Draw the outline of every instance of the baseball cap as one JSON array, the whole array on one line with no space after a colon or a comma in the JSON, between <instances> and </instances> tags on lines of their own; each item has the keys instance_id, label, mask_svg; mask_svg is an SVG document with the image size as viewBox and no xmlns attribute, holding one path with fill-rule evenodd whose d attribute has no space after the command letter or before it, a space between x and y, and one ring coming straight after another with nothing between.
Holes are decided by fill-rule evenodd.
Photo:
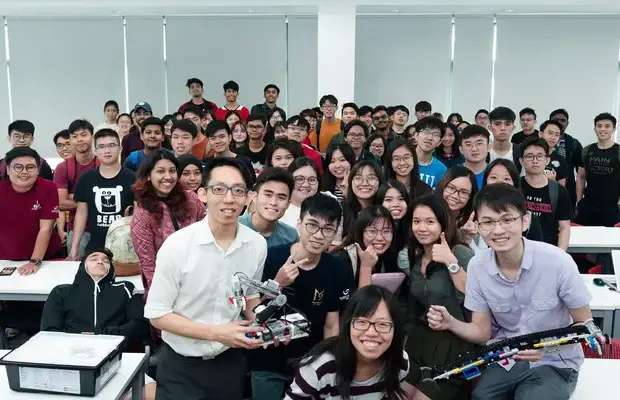
<instances>
[{"instance_id":1,"label":"baseball cap","mask_svg":"<svg viewBox=\"0 0 620 400\"><path fill-rule=\"evenodd\" d=\"M146 102L138 102L134 107L132 111L134 112L138 110L140 108L142 108L152 114L152 108L150 104Z\"/></svg>"}]
</instances>

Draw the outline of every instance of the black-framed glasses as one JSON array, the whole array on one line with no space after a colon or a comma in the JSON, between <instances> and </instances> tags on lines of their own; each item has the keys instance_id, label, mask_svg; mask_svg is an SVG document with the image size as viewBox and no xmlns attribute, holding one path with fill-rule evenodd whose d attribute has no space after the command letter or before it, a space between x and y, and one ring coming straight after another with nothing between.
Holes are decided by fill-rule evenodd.
<instances>
[{"instance_id":1,"label":"black-framed glasses","mask_svg":"<svg viewBox=\"0 0 620 400\"><path fill-rule=\"evenodd\" d=\"M67 149L71 148L71 144L70 142L66 142L64 143L58 143L56 144L56 148L60 150L61 149L65 148Z\"/></svg>"},{"instance_id":2,"label":"black-framed glasses","mask_svg":"<svg viewBox=\"0 0 620 400\"><path fill-rule=\"evenodd\" d=\"M353 328L360 331L368 331L372 325L376 332L381 333L387 333L391 332L393 328L393 324L391 322L383 321L373 322L363 319L353 319L352 324Z\"/></svg>"},{"instance_id":3,"label":"black-framed glasses","mask_svg":"<svg viewBox=\"0 0 620 400\"><path fill-rule=\"evenodd\" d=\"M229 186L221 184L217 184L208 186L207 187L213 194L218 196L222 196L226 195L231 190L232 195L236 197L243 197L247 195L248 189L244 186L237 185Z\"/></svg>"},{"instance_id":4,"label":"black-framed glasses","mask_svg":"<svg viewBox=\"0 0 620 400\"><path fill-rule=\"evenodd\" d=\"M426 129L421 131L417 133L421 136L431 137L436 138L441 138L441 132L437 131L433 131Z\"/></svg>"},{"instance_id":5,"label":"black-framed glasses","mask_svg":"<svg viewBox=\"0 0 620 400\"><path fill-rule=\"evenodd\" d=\"M482 232L488 233L493 231L498 223L499 223L502 228L505 229L512 227L515 222L524 217L521 215L517 217L506 217L499 220L491 220L479 221L478 224L479 230Z\"/></svg>"},{"instance_id":6,"label":"black-framed glasses","mask_svg":"<svg viewBox=\"0 0 620 400\"><path fill-rule=\"evenodd\" d=\"M389 239L393 237L393 230L388 228L379 230L379 229L369 227L364 230L364 234L371 240L377 237L377 236L380 232L384 239Z\"/></svg>"},{"instance_id":7,"label":"black-framed glasses","mask_svg":"<svg viewBox=\"0 0 620 400\"><path fill-rule=\"evenodd\" d=\"M313 186L318 184L318 178L316 177L309 177L307 178L303 176L295 176L294 179L295 184L299 186L303 185L306 181L307 181L309 185Z\"/></svg>"},{"instance_id":8,"label":"black-framed glasses","mask_svg":"<svg viewBox=\"0 0 620 400\"><path fill-rule=\"evenodd\" d=\"M247 130L260 130L264 129L264 127L263 125L259 125L249 124L246 126Z\"/></svg>"},{"instance_id":9,"label":"black-framed glasses","mask_svg":"<svg viewBox=\"0 0 620 400\"><path fill-rule=\"evenodd\" d=\"M471 194L471 192L467 190L463 189L458 189L454 186L451 184L447 184L444 190L445 194L451 196L449 195L453 195L456 193L458 197L464 200L466 200L470 198Z\"/></svg>"},{"instance_id":10,"label":"black-framed glasses","mask_svg":"<svg viewBox=\"0 0 620 400\"><path fill-rule=\"evenodd\" d=\"M542 154L528 154L523 156L523 159L530 162L534 160L535 159L538 161L542 161L546 160L547 156L548 155Z\"/></svg>"},{"instance_id":11,"label":"black-framed glasses","mask_svg":"<svg viewBox=\"0 0 620 400\"><path fill-rule=\"evenodd\" d=\"M19 134L21 133L13 133L11 136L11 138L17 141L24 141L31 140L33 137L33 135L29 133Z\"/></svg>"},{"instance_id":12,"label":"black-framed glasses","mask_svg":"<svg viewBox=\"0 0 620 400\"><path fill-rule=\"evenodd\" d=\"M305 227L307 232L311 234L315 234L320 230L322 235L326 238L330 238L334 236L336 233L336 229L332 227L328 226L326 226L320 227L319 225L309 222L310 223L305 223Z\"/></svg>"},{"instance_id":13,"label":"black-framed glasses","mask_svg":"<svg viewBox=\"0 0 620 400\"><path fill-rule=\"evenodd\" d=\"M39 167L35 164L29 164L25 165L21 164L13 164L9 167L13 170L18 173L20 173L25 169L26 171L30 173L35 172L38 168Z\"/></svg>"}]
</instances>

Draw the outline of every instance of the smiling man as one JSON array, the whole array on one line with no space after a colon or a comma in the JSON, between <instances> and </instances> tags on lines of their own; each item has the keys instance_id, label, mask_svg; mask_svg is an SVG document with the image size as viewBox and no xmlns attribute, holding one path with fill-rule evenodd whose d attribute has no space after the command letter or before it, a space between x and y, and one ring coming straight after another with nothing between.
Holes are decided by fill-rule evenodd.
<instances>
[{"instance_id":1,"label":"smiling man","mask_svg":"<svg viewBox=\"0 0 620 400\"><path fill-rule=\"evenodd\" d=\"M299 115L295 115L287 120L287 138L292 141L299 142L301 145L304 156L313 160L319 171L319 175L323 173L323 161L320 153L309 146L303 143L307 136L310 130L310 124L305 118Z\"/></svg>"},{"instance_id":2,"label":"smiling man","mask_svg":"<svg viewBox=\"0 0 620 400\"><path fill-rule=\"evenodd\" d=\"M17 120L8 125L8 140L11 148L26 147L30 148L34 141L35 126L29 121L25 120ZM39 158L38 175L43 178L49 180L53 180L53 171L47 162L43 158ZM0 180L8 178L7 169L7 164L4 158L0 162Z\"/></svg>"},{"instance_id":3,"label":"smiling man","mask_svg":"<svg viewBox=\"0 0 620 400\"><path fill-rule=\"evenodd\" d=\"M192 121L187 119L183 119L174 121L171 130L171 146L176 157L192 153L193 142L196 138L198 134L198 129Z\"/></svg>"},{"instance_id":4,"label":"smiling man","mask_svg":"<svg viewBox=\"0 0 620 400\"><path fill-rule=\"evenodd\" d=\"M483 180L487 165L487 158L489 150L489 139L490 135L487 129L478 125L469 125L461 132L461 143L459 149L465 160L463 165L475 174L478 188L480 190L483 186Z\"/></svg>"},{"instance_id":5,"label":"smiling man","mask_svg":"<svg viewBox=\"0 0 620 400\"><path fill-rule=\"evenodd\" d=\"M240 223L258 232L266 239L268 248L280 245L295 243L298 239L298 232L292 227L279 221L290 204L290 198L294 185L293 177L290 172L277 167L265 168L257 178L254 190L256 194L254 201L255 208L253 213L242 216L239 220Z\"/></svg>"},{"instance_id":6,"label":"smiling man","mask_svg":"<svg viewBox=\"0 0 620 400\"><path fill-rule=\"evenodd\" d=\"M200 108L204 112L210 111L214 111L218 108L216 104L203 98L204 88L204 84L200 79L196 78L191 78L187 80L186 85L188 89L189 94L191 98L188 102L184 103L179 107L178 112L182 114L186 108L191 107L196 107Z\"/></svg>"},{"instance_id":7,"label":"smiling man","mask_svg":"<svg viewBox=\"0 0 620 400\"><path fill-rule=\"evenodd\" d=\"M267 84L264 89L264 96L265 102L263 103L254 105L251 110L250 114L262 114L268 116L271 110L277 108L277 100L280 94L280 90L278 86L274 84Z\"/></svg>"},{"instance_id":8,"label":"smiling man","mask_svg":"<svg viewBox=\"0 0 620 400\"><path fill-rule=\"evenodd\" d=\"M132 152L143 149L144 145L141 136L142 123L148 118L152 116L153 112L151 105L149 103L141 101L135 105L131 113L135 125L129 133L123 137L122 142L121 162L124 162Z\"/></svg>"},{"instance_id":9,"label":"smiling man","mask_svg":"<svg viewBox=\"0 0 620 400\"><path fill-rule=\"evenodd\" d=\"M131 153L124 163L124 166L134 172L138 170L143 161L153 152L161 148L164 138L164 124L161 119L154 117L149 117L141 124L141 137L145 147L141 150L137 150Z\"/></svg>"},{"instance_id":10,"label":"smiling man","mask_svg":"<svg viewBox=\"0 0 620 400\"><path fill-rule=\"evenodd\" d=\"M416 150L420 179L434 190L439 181L446 172L447 168L443 163L433 156L435 150L439 145L445 134L445 124L435 117L426 117L416 122L417 136L417 143Z\"/></svg>"}]
</instances>

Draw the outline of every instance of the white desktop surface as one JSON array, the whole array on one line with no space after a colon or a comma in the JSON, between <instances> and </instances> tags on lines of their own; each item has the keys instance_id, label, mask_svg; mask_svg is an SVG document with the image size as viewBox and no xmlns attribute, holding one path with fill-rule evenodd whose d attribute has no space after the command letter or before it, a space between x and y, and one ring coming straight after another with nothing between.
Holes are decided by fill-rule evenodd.
<instances>
[{"instance_id":1,"label":"white desktop surface","mask_svg":"<svg viewBox=\"0 0 620 400\"><path fill-rule=\"evenodd\" d=\"M620 309L620 293L609 289L607 286L598 286L593 283L594 278L600 278L608 280L616 278L612 275L588 274L582 274L581 276L592 296L592 299L590 303L590 308L593 310L615 310Z\"/></svg>"},{"instance_id":2,"label":"white desktop surface","mask_svg":"<svg viewBox=\"0 0 620 400\"><path fill-rule=\"evenodd\" d=\"M44 261L39 271L35 274L27 276L20 276L17 270L11 276L0 276L0 300L23 300L44 301L54 287L63 284L69 284L73 283L79 264L79 262L67 261ZM144 288L140 275L126 277L116 277L116 282L127 281L133 283L136 288L138 293L144 293ZM13 266L17 267L26 263L26 261L6 261L0 260L0 269L6 266ZM15 296L34 297L32 298L11 298L11 295Z\"/></svg>"},{"instance_id":3,"label":"white desktop surface","mask_svg":"<svg viewBox=\"0 0 620 400\"><path fill-rule=\"evenodd\" d=\"M576 388L570 400L616 399L620 397L620 379L617 378L620 376L620 360L604 359L588 359L586 358L581 368Z\"/></svg>"},{"instance_id":4,"label":"white desktop surface","mask_svg":"<svg viewBox=\"0 0 620 400\"><path fill-rule=\"evenodd\" d=\"M601 227L571 226L568 253L607 253L614 249L620 249L620 228Z\"/></svg>"},{"instance_id":5,"label":"white desktop surface","mask_svg":"<svg viewBox=\"0 0 620 400\"><path fill-rule=\"evenodd\" d=\"M124 393L126 388L130 387L131 381L139 371L141 366L146 360L146 354L142 353L123 353L120 368L116 373L105 385L95 397L88 397L99 400L118 400ZM75 395L28 393L12 391L9 387L5 366L0 365L0 399L5 400L14 399L18 400L63 399L69 399L84 398ZM0 350L0 358L10 351L7 350Z\"/></svg>"}]
</instances>

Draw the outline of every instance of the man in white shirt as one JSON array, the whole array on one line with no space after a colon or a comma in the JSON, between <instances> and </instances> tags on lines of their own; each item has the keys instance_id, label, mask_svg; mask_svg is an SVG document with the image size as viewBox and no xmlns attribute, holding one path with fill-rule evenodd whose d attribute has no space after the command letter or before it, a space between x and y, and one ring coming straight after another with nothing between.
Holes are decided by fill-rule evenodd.
<instances>
[{"instance_id":1,"label":"man in white shirt","mask_svg":"<svg viewBox=\"0 0 620 400\"><path fill-rule=\"evenodd\" d=\"M247 289L246 321L240 320L241 307L231 304L228 299L234 295L232 284L233 276L239 273L260 281L267 252L266 240L258 233L238 223L238 218L246 202L249 177L243 166L233 159L218 158L213 160L205 176L205 186L197 192L202 201L209 204L209 213L205 219L178 231L167 238L158 253L155 273L145 309L145 317L150 319L153 326L162 330L163 343L158 371L157 400L172 400L187 398L241 400L246 369L245 349L257 348L264 344L262 340L247 337L264 329L249 325L254 318L252 311L259 302L258 294Z\"/></svg>"},{"instance_id":2,"label":"man in white shirt","mask_svg":"<svg viewBox=\"0 0 620 400\"><path fill-rule=\"evenodd\" d=\"M511 141L511 135L515 128L516 114L510 108L504 107L497 107L489 113L490 128L493 139L489 153L489 163L498 158L506 159L514 162L520 171L521 166L518 160L519 156L518 147L512 145Z\"/></svg>"}]
</instances>

